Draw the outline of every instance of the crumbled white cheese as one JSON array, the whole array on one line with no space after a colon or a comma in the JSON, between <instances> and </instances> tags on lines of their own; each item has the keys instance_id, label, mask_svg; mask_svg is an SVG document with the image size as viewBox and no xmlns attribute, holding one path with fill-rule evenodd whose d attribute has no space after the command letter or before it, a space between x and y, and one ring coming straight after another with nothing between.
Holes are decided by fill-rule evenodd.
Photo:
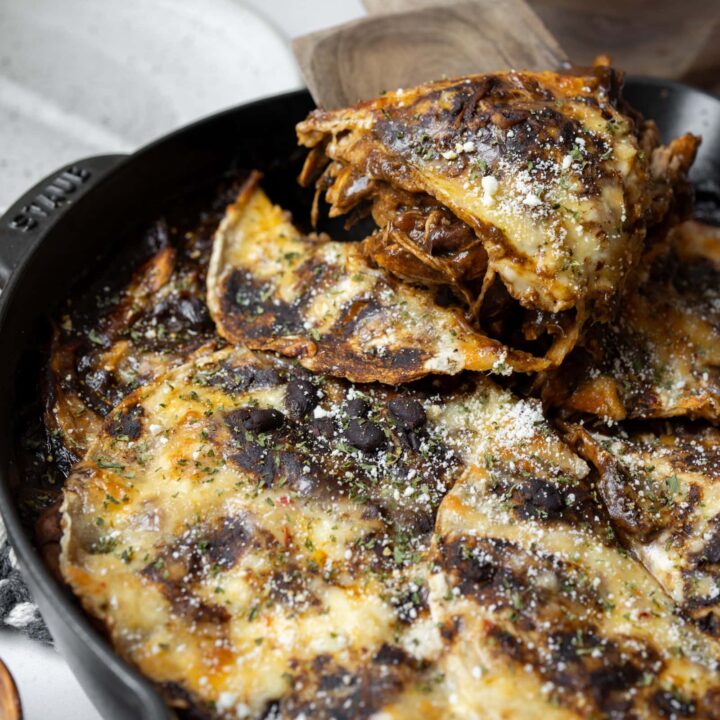
<instances>
[{"instance_id":1,"label":"crumbled white cheese","mask_svg":"<svg viewBox=\"0 0 720 720\"><path fill-rule=\"evenodd\" d=\"M242 720L251 716L251 709L244 703L239 703L235 708L235 712L238 718Z\"/></svg>"},{"instance_id":2,"label":"crumbled white cheese","mask_svg":"<svg viewBox=\"0 0 720 720\"><path fill-rule=\"evenodd\" d=\"M234 693L226 692L221 692L218 697L216 704L216 709L221 712L231 709L233 705L235 705L237 701L237 697Z\"/></svg>"},{"instance_id":3,"label":"crumbled white cheese","mask_svg":"<svg viewBox=\"0 0 720 720\"><path fill-rule=\"evenodd\" d=\"M490 205L494 204L494 197L497 192L499 185L497 179L491 175L486 175L481 180L481 184L483 191L483 196L482 201L484 205Z\"/></svg>"}]
</instances>

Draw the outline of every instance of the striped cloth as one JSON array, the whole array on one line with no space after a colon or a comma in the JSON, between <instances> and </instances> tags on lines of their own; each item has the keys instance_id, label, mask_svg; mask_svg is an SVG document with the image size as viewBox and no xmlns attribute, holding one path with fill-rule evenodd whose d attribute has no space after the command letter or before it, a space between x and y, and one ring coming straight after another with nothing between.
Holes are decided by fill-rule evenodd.
<instances>
[{"instance_id":1,"label":"striped cloth","mask_svg":"<svg viewBox=\"0 0 720 720\"><path fill-rule=\"evenodd\" d=\"M12 628L26 635L32 639L48 644L52 643L51 637L43 621L18 568L16 557L7 539L5 529L0 520L0 629L7 628Z\"/></svg>"}]
</instances>

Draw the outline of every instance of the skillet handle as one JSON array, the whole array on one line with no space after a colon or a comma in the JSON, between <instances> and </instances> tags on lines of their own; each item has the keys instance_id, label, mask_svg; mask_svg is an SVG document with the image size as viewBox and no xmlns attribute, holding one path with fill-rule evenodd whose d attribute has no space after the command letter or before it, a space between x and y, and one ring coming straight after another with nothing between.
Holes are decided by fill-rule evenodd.
<instances>
[{"instance_id":1,"label":"skillet handle","mask_svg":"<svg viewBox=\"0 0 720 720\"><path fill-rule=\"evenodd\" d=\"M0 291L5 287L13 271L65 213L69 207L92 188L113 168L127 156L118 154L89 157L55 171L29 190L0 217Z\"/></svg>"}]
</instances>

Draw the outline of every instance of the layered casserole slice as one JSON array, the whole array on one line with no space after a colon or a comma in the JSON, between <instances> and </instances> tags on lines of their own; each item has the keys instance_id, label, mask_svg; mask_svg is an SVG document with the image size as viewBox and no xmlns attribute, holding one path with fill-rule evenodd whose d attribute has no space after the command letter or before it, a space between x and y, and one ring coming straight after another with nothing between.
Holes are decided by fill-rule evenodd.
<instances>
[{"instance_id":1,"label":"layered casserole slice","mask_svg":"<svg viewBox=\"0 0 720 720\"><path fill-rule=\"evenodd\" d=\"M504 344L478 331L464 317L459 308L441 307L424 290L403 283L385 269L371 266L358 243L333 241L325 235L305 235L292 223L288 213L272 203L258 185L259 175L254 173L230 206L216 233L207 280L208 307L220 334L229 341L256 350L271 350L295 358L307 370L361 382L404 383L432 374L455 375L463 370L490 371L503 374L544 370L548 362L521 351L509 350Z\"/></svg>"},{"instance_id":2,"label":"layered casserole slice","mask_svg":"<svg viewBox=\"0 0 720 720\"><path fill-rule=\"evenodd\" d=\"M686 172L695 154L698 140L689 134L661 147L656 127L628 107L621 96L621 75L605 65L569 74L508 72L463 77L392 92L350 108L314 111L296 127L300 143L311 149L300 180L325 194L332 216L347 215L349 222L370 213L378 228L363 244L368 258L406 281L448 292L485 331L519 349L530 348L557 364L574 345L586 318L603 321L611 317L618 297L632 276L649 232L685 213L688 191Z\"/></svg>"}]
</instances>

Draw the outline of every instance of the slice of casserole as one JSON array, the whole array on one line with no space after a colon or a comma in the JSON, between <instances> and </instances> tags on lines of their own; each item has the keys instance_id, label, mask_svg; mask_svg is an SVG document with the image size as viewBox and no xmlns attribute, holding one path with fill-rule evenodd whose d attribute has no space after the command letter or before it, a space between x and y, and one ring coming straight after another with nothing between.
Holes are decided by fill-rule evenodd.
<instances>
[{"instance_id":1,"label":"slice of casserole","mask_svg":"<svg viewBox=\"0 0 720 720\"><path fill-rule=\"evenodd\" d=\"M446 286L483 328L520 346L529 344L558 364L576 342L585 319L608 320L638 261L649 231L684 213L688 195L687 170L694 157L698 139L687 135L661 147L656 127L627 106L621 95L622 76L607 66L571 73L504 72L438 81L408 90L398 90L350 108L314 111L296 127L300 143L311 149L300 180L324 193L332 216L347 214L349 221L370 213L379 229L365 242L366 253L376 263L412 283Z\"/></svg>"}]
</instances>

